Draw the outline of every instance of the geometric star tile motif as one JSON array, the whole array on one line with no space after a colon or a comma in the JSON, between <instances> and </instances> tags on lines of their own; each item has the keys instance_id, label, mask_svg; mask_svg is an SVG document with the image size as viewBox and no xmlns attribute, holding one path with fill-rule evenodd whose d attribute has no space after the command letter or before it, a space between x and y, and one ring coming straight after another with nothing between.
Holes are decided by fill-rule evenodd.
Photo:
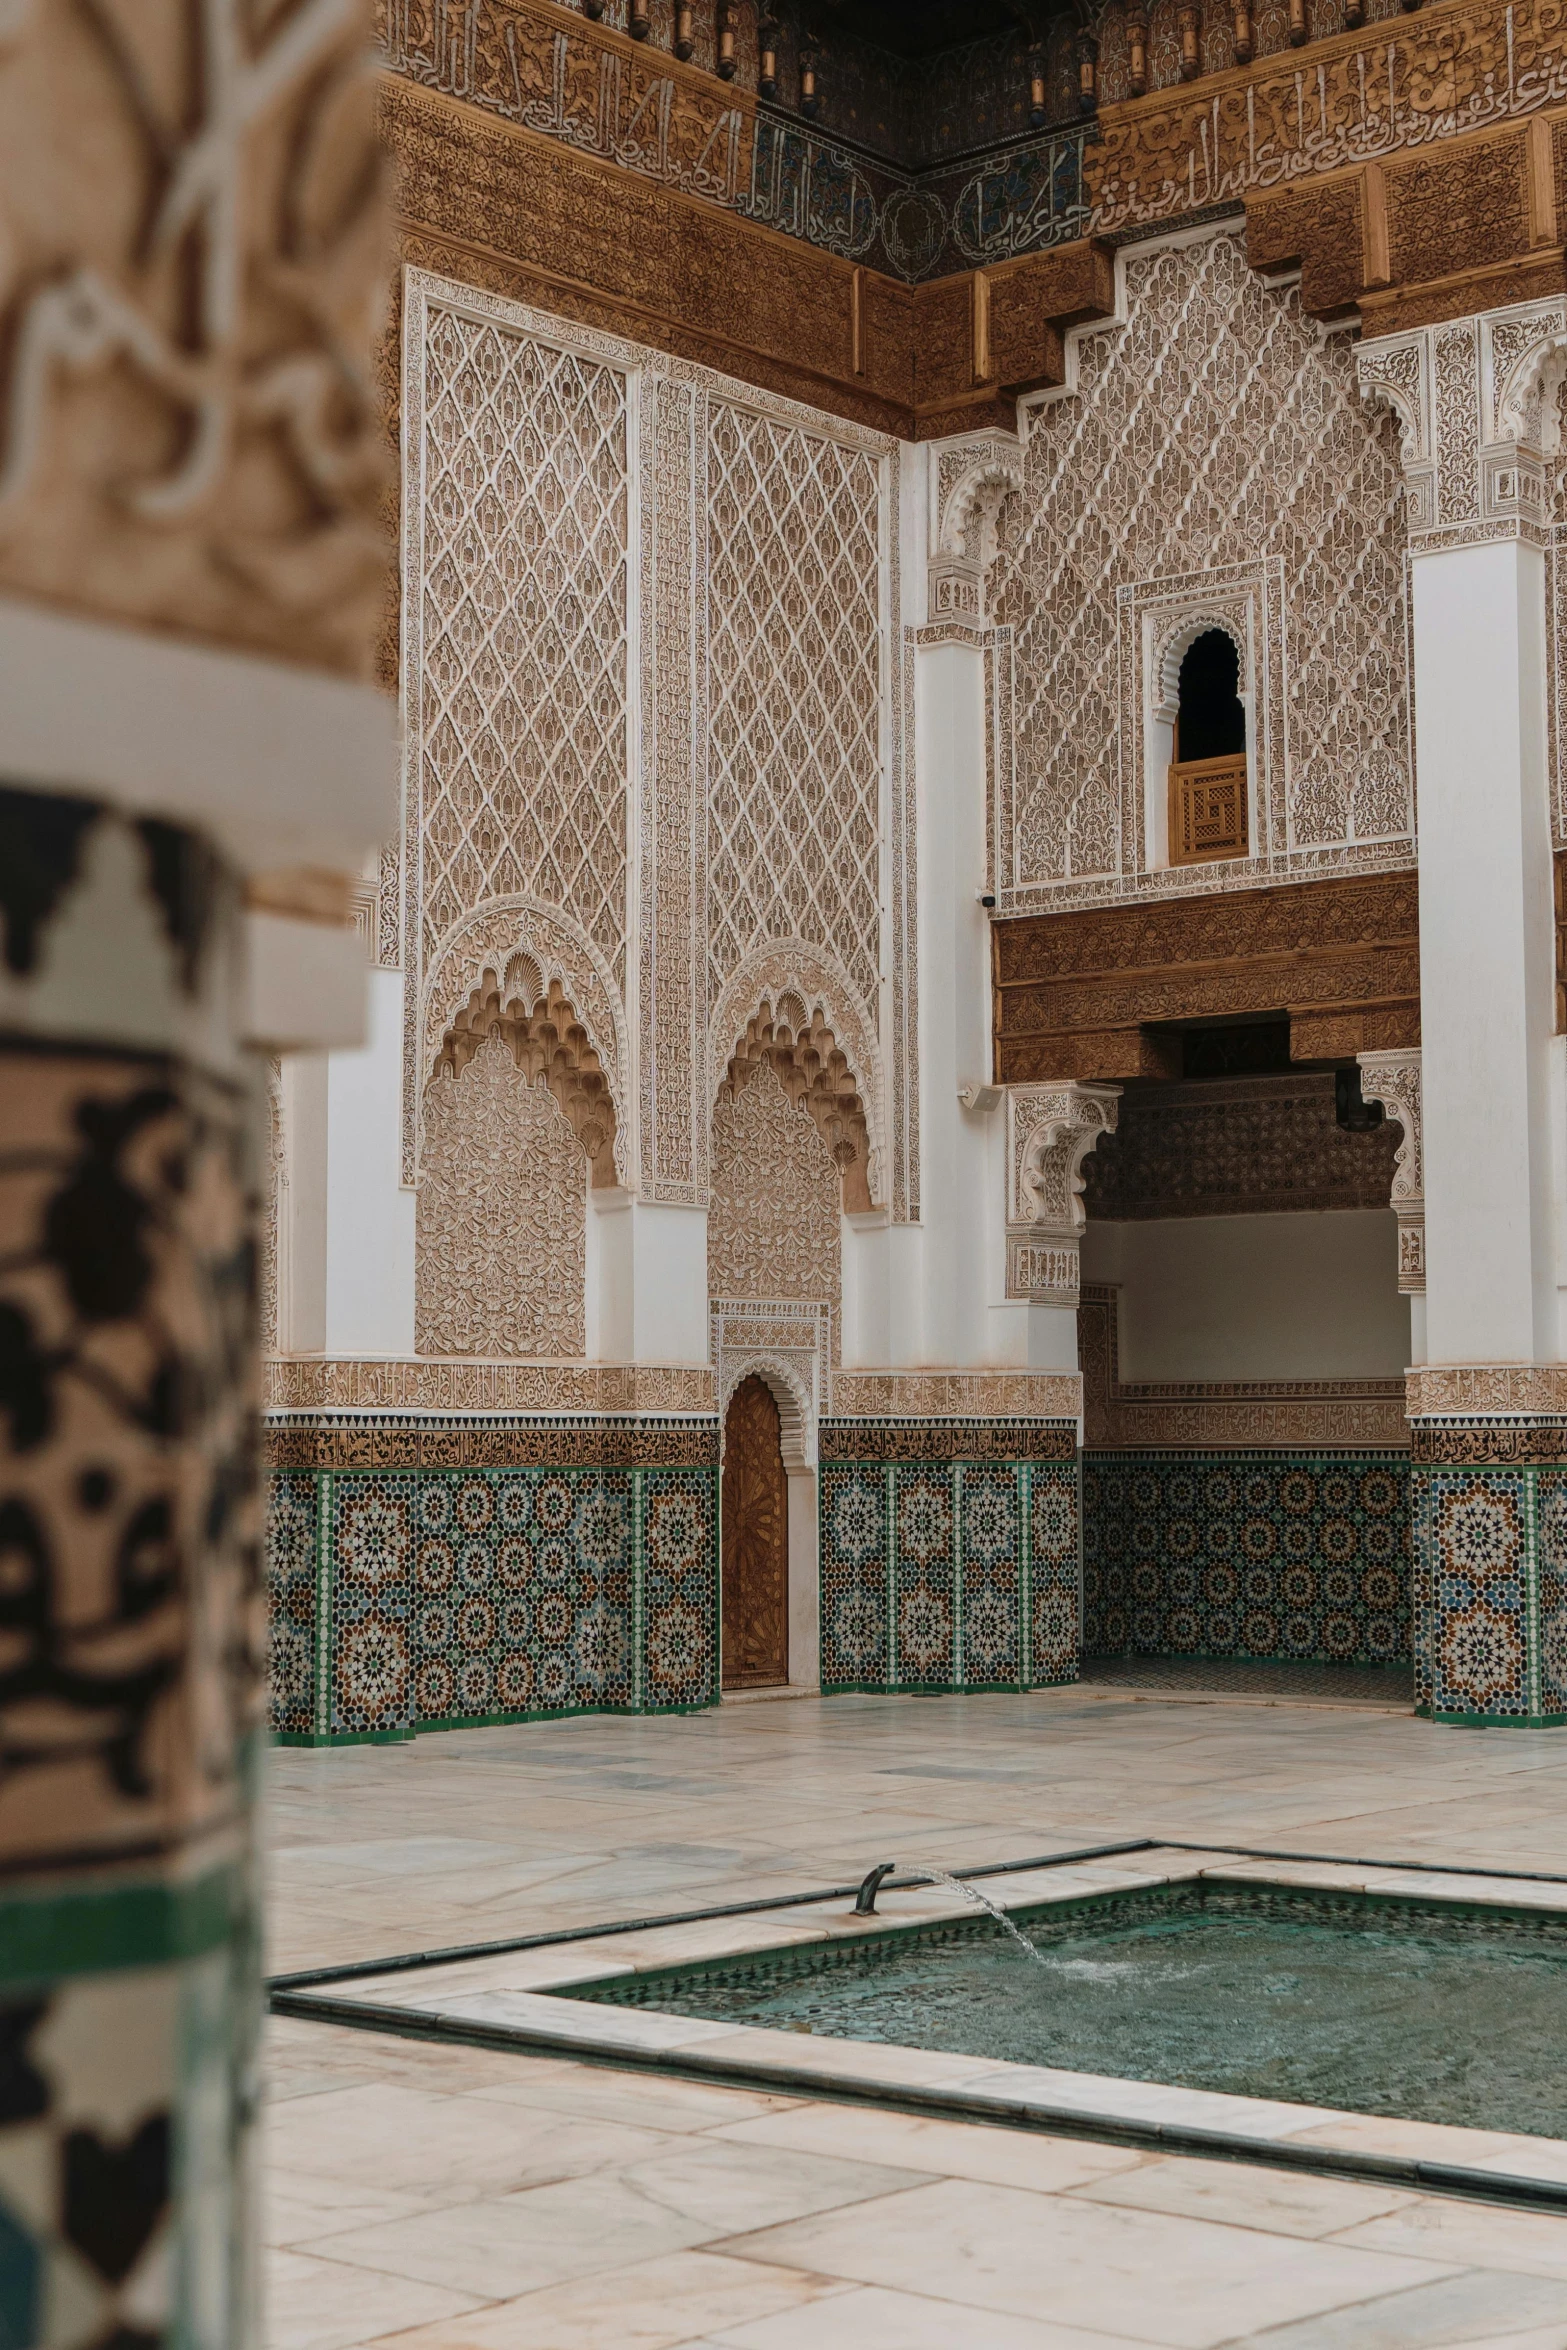
<instances>
[{"instance_id":1,"label":"geometric star tile motif","mask_svg":"<svg viewBox=\"0 0 1567 2350\"><path fill-rule=\"evenodd\" d=\"M713 1703L717 1676L717 1528L713 1471L693 1468L623 1470L564 1466L273 1473L270 1483L266 1550L272 1627L274 1732L289 1740L399 1738L427 1729L591 1711L680 1709ZM324 1571L316 1607L326 1612L325 1641L305 1601L317 1590L303 1563L315 1561L317 1513L326 1510ZM324 1729L316 1730L319 1672L325 1673Z\"/></svg>"},{"instance_id":2,"label":"geometric star tile motif","mask_svg":"<svg viewBox=\"0 0 1567 2350\"><path fill-rule=\"evenodd\" d=\"M824 1462L820 1471L821 1645L823 1689L1017 1689L1077 1678L1079 1563L1077 1469L1073 1462L870 1462Z\"/></svg>"},{"instance_id":3,"label":"geometric star tile motif","mask_svg":"<svg viewBox=\"0 0 1567 2350\"><path fill-rule=\"evenodd\" d=\"M1084 1458L1084 1653L1252 1658L1382 1666L1411 1655L1411 1551L1409 1471L1406 1457L1237 1452L1221 1454L1162 1453L1089 1455Z\"/></svg>"}]
</instances>

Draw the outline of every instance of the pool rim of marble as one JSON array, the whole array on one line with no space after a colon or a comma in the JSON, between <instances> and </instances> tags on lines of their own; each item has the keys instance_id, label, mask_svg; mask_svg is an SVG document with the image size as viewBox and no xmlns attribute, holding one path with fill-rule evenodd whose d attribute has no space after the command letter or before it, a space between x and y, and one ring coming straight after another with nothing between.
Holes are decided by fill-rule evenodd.
<instances>
[{"instance_id":1,"label":"pool rim of marble","mask_svg":"<svg viewBox=\"0 0 1567 2350\"><path fill-rule=\"evenodd\" d=\"M1563 1956L1567 1959L1567 1899L1559 1908L1406 1892L1374 1892L1355 1886L1306 1885L1232 1876L1204 1869L1193 1877L1140 1886L1118 1887L1008 1908L1022 1930L1052 1917L1092 1919L1123 1904L1172 1905L1183 1896L1214 1894L1284 1898L1322 1908L1335 1902L1365 1909L1483 1919L1497 1925L1555 1927L1563 1939ZM849 1962L849 1952L905 1945L937 1947L955 1942L989 1940L1002 1931L994 1917L976 1911L902 1925L890 1923L849 1941L761 1945L752 1950L670 1963L658 1969L635 1969L565 1986L559 1995L582 2001L656 2009L655 1989L677 1976L690 1980L725 1972L806 1976ZM1106 1915L1107 1929L1123 1921Z\"/></svg>"},{"instance_id":2,"label":"pool rim of marble","mask_svg":"<svg viewBox=\"0 0 1567 2350\"><path fill-rule=\"evenodd\" d=\"M889 2109L1414 2187L1421 2191L1567 2214L1567 2140L1376 2116L847 2039L816 2040L788 2031L697 2019L584 1998L589 1984L695 1965L704 1953L672 1949L626 1958L609 1926L595 1966L594 1937L572 1937L552 1971L541 1937L527 1988L418 1994L406 1964L382 1978L271 1989L273 2012L339 2025L634 2069L784 2095L877 2105ZM1055 1907L1092 1893L1218 1877L1253 1889L1398 1892L1363 1880L1402 1873L1374 1863L1249 1863L1223 1848L1154 1846L1144 1866L1113 1869L1122 1884L1059 1889L1075 1864L1023 1868L993 1884L1008 1911ZM1425 1885L1408 1886L1413 1904L1542 1913L1567 1925L1567 1890L1554 1878L1551 1898L1487 1899L1485 1871L1439 1872L1457 1890L1444 1898ZM889 1919L852 1920L839 1898L793 1908L796 1938L826 1941L900 1931ZM756 1911L756 1938L714 1955L733 1963L777 1946L779 1919L772 1908ZM700 1926L646 1928L649 1940L699 1936ZM429 1959L448 1976L472 1961ZM1087 1862L1074 1867L1103 1878L1111 1864ZM725 1928L741 1927L745 1913L729 1912Z\"/></svg>"}]
</instances>

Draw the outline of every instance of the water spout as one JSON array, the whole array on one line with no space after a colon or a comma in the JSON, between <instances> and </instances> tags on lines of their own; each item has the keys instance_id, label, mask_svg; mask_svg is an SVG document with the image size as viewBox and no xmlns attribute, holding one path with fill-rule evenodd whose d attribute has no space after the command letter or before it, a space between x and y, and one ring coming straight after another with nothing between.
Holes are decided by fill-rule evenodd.
<instances>
[{"instance_id":1,"label":"water spout","mask_svg":"<svg viewBox=\"0 0 1567 2350\"><path fill-rule=\"evenodd\" d=\"M1005 1930L1035 1964L1045 1968L1048 1963L1044 1956L1004 1910L971 1884L927 1863L915 1863L920 1875L957 1893L962 1899L986 1913Z\"/></svg>"},{"instance_id":2,"label":"water spout","mask_svg":"<svg viewBox=\"0 0 1567 2350\"><path fill-rule=\"evenodd\" d=\"M897 1863L888 1861L871 1869L859 1887L853 1914L859 1916L871 1916L875 1914L875 1902L883 1880L894 1872Z\"/></svg>"}]
</instances>

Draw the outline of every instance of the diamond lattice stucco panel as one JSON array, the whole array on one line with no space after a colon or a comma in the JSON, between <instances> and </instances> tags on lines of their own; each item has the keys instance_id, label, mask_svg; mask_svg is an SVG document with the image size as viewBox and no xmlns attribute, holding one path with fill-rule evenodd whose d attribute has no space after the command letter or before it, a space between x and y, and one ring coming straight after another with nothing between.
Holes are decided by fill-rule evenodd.
<instances>
[{"instance_id":1,"label":"diamond lattice stucco panel","mask_svg":"<svg viewBox=\"0 0 1567 2350\"><path fill-rule=\"evenodd\" d=\"M1040 406L1029 422L1024 493L1006 512L995 580L995 615L1015 631L1016 781L1011 837L998 842L1004 887L1133 875L1139 868L1141 775L1128 773L1129 697L1140 689L1118 639L1118 592L1270 557L1284 577L1285 802L1256 851L1280 862L1306 851L1314 867L1361 843L1408 847L1412 804L1403 492L1391 427L1359 403L1348 336L1323 336L1301 312L1297 289L1266 288L1248 267L1239 238L1221 234L1125 263L1126 323L1081 340L1076 392Z\"/></svg>"},{"instance_id":2,"label":"diamond lattice stucco panel","mask_svg":"<svg viewBox=\"0 0 1567 2350\"><path fill-rule=\"evenodd\" d=\"M426 959L454 922L486 899L529 892L574 914L623 977L626 901L629 435L626 377L617 369L486 321L434 308L425 349L423 557L423 942Z\"/></svg>"},{"instance_id":3,"label":"diamond lattice stucco panel","mask_svg":"<svg viewBox=\"0 0 1567 2350\"><path fill-rule=\"evenodd\" d=\"M715 995L749 950L768 938L802 937L840 957L867 1001L874 1003L879 965L878 823L882 753L881 459L730 404L713 402L708 458L710 777L710 984Z\"/></svg>"}]
</instances>

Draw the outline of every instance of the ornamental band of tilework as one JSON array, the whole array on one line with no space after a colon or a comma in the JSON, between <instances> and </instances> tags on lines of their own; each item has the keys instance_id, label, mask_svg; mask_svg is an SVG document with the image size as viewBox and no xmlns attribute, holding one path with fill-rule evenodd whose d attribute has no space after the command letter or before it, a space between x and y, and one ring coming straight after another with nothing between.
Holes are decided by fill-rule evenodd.
<instances>
[{"instance_id":1,"label":"ornamental band of tilework","mask_svg":"<svg viewBox=\"0 0 1567 2350\"><path fill-rule=\"evenodd\" d=\"M1054 1457L1057 1432L1046 1428L949 1432L947 1458L900 1439L900 1428L869 1423L856 1431L852 1458L844 1458L839 1427L824 1431L820 1493L822 1690L1022 1689L1075 1681L1079 1660L1081 1589L1078 1471L1068 1429L1066 1458Z\"/></svg>"},{"instance_id":2,"label":"ornamental band of tilework","mask_svg":"<svg viewBox=\"0 0 1567 2350\"><path fill-rule=\"evenodd\" d=\"M1084 1463L1084 1654L1282 1660L1368 1666L1405 1661L1411 1654L1410 1469L1402 1456L1236 1453L1086 1453Z\"/></svg>"},{"instance_id":3,"label":"ornamental band of tilework","mask_svg":"<svg viewBox=\"0 0 1567 2350\"><path fill-rule=\"evenodd\" d=\"M462 1430L472 1465L439 1465L441 1430L403 1429L414 1453L406 1467L321 1467L274 1472L267 1541L274 1735L287 1743L319 1744L408 1737L425 1730L588 1712L692 1709L717 1698L717 1436L712 1424L580 1423L574 1428L515 1423Z\"/></svg>"}]
</instances>

